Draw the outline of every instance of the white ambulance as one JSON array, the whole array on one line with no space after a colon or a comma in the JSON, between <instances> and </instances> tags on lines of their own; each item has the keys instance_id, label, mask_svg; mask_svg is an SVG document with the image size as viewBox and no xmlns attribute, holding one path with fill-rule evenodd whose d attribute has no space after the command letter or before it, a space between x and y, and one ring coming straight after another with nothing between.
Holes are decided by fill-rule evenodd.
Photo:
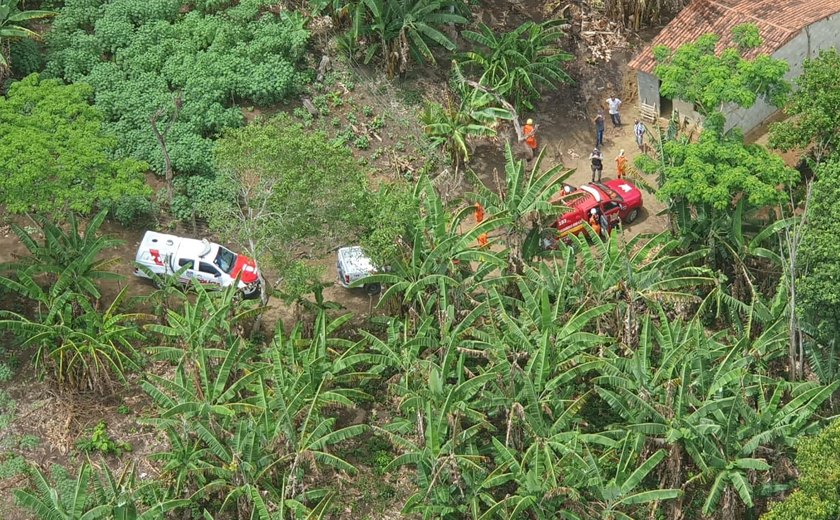
<instances>
[{"instance_id":1,"label":"white ambulance","mask_svg":"<svg viewBox=\"0 0 840 520\"><path fill-rule=\"evenodd\" d=\"M244 255L235 253L226 248L205 239L200 240L147 231L142 240L135 259L136 263L159 275L172 275L181 269L186 268L180 276L180 281L186 284L195 279L204 286L224 288L234 284L239 276L238 287L246 298L256 298L260 293L260 278L254 260ZM150 278L144 270L135 267L134 274L139 277Z\"/></svg>"}]
</instances>

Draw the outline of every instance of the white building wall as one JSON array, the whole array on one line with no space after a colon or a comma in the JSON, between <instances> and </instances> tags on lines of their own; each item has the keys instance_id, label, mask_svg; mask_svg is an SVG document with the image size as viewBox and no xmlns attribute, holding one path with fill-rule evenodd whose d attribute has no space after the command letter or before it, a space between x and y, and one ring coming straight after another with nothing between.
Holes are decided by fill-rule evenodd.
<instances>
[{"instance_id":1,"label":"white building wall","mask_svg":"<svg viewBox=\"0 0 840 520\"><path fill-rule=\"evenodd\" d=\"M639 96L638 97L639 101L651 105L655 105L658 112L660 108L659 79L651 74L640 71L637 74L638 92Z\"/></svg>"},{"instance_id":2,"label":"white building wall","mask_svg":"<svg viewBox=\"0 0 840 520\"><path fill-rule=\"evenodd\" d=\"M802 74L804 61L818 56L820 50L834 47L840 49L840 12L817 22L806 28L789 42L774 53L772 57L786 61L790 67L785 79L793 85L795 78ZM760 99L754 106L746 110L734 106L725 111L727 119L726 130L737 126L747 133L772 116L778 109Z\"/></svg>"}]
</instances>

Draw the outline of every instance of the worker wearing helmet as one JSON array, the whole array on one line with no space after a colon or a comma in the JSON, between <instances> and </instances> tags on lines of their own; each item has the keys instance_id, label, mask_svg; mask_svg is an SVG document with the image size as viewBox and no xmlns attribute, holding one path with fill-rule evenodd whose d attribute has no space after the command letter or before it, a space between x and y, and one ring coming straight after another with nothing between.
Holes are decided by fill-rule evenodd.
<instances>
[{"instance_id":1,"label":"worker wearing helmet","mask_svg":"<svg viewBox=\"0 0 840 520\"><path fill-rule=\"evenodd\" d=\"M535 135L536 131L536 127L532 119L528 118L525 124L522 128L523 138L526 144L526 147L529 151L528 161L532 160L536 154L538 145Z\"/></svg>"},{"instance_id":2,"label":"worker wearing helmet","mask_svg":"<svg viewBox=\"0 0 840 520\"><path fill-rule=\"evenodd\" d=\"M617 178L621 179L625 176L626 172L627 161L623 148L619 153L619 154L615 159L616 162Z\"/></svg>"},{"instance_id":3,"label":"worker wearing helmet","mask_svg":"<svg viewBox=\"0 0 840 520\"><path fill-rule=\"evenodd\" d=\"M590 211L589 224L593 230L595 235L600 235L601 231L601 227L599 218L597 210L593 207Z\"/></svg>"}]
</instances>

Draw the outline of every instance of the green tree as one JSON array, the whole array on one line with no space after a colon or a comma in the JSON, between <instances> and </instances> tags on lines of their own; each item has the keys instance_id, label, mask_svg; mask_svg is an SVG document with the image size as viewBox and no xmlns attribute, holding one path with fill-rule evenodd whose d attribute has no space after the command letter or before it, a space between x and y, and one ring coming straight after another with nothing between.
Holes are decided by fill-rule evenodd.
<instances>
[{"instance_id":1,"label":"green tree","mask_svg":"<svg viewBox=\"0 0 840 520\"><path fill-rule=\"evenodd\" d=\"M786 151L793 149L809 150L808 154L818 163L840 149L840 91L837 87L840 82L840 52L834 48L821 50L818 58L805 60L803 73L796 80L798 90L789 99L784 111L790 117L785 121L771 125L770 143L772 147Z\"/></svg>"},{"instance_id":2,"label":"green tree","mask_svg":"<svg viewBox=\"0 0 840 520\"><path fill-rule=\"evenodd\" d=\"M769 512L762 516L761 520L828 520L837 518L840 513L840 459L840 420L836 420L816 436L801 439L797 446L796 465L799 472L798 488L782 502L773 505Z\"/></svg>"},{"instance_id":3,"label":"green tree","mask_svg":"<svg viewBox=\"0 0 840 520\"><path fill-rule=\"evenodd\" d=\"M145 183L143 172L148 168L144 163L129 159L113 159L116 139L103 129L101 112L89 104L93 89L84 84L64 85L59 80L41 80L36 73L11 85L6 98L0 98L0 200L10 212L62 213L69 210L86 214L96 207L133 197L149 197L152 191Z\"/></svg>"},{"instance_id":4,"label":"green tree","mask_svg":"<svg viewBox=\"0 0 840 520\"><path fill-rule=\"evenodd\" d=\"M785 61L765 56L759 56L753 59L743 58L746 52L761 45L758 29L754 24L743 24L733 27L733 39L735 46L728 47L718 54L715 50L721 36L713 34L703 35L694 42L685 44L673 51L665 46L656 46L653 51L657 62L654 72L661 81L660 91L663 96L672 99L678 99L694 103L700 113L707 117L717 113L723 113L726 105L730 103L746 109L753 106L758 99L764 99L777 106L781 106L790 88L783 78L789 67Z\"/></svg>"},{"instance_id":5,"label":"green tree","mask_svg":"<svg viewBox=\"0 0 840 520\"><path fill-rule=\"evenodd\" d=\"M818 344L829 345L840 339L840 287L837 283L840 272L840 260L837 255L836 237L840 230L840 208L837 204L837 198L840 194L840 159L833 159L820 165L816 171L817 180L814 184L812 199L807 210L807 222L797 260L797 271L800 275L796 280L799 302L800 320L811 325L811 331Z\"/></svg>"},{"instance_id":6,"label":"green tree","mask_svg":"<svg viewBox=\"0 0 840 520\"><path fill-rule=\"evenodd\" d=\"M690 134L679 133L670 138L666 137L658 144L657 159L646 155L637 157L635 164L643 172L658 175L661 185L655 196L668 204L673 231L681 237L685 248L707 247L709 255L706 261L710 267L721 270L731 278L745 274L739 263L740 247L739 238L747 231L749 218L762 208L785 206L790 201L782 188L792 186L799 178L798 172L786 166L781 158L760 145L745 143L742 134L738 131L723 133L722 115L706 119L707 124L697 140ZM741 295L748 302L752 295L746 293ZM748 286L749 281L743 280L739 284Z\"/></svg>"},{"instance_id":7,"label":"green tree","mask_svg":"<svg viewBox=\"0 0 840 520\"><path fill-rule=\"evenodd\" d=\"M20 0L2 0L0 3L0 80L4 76L7 70L11 68L10 50L9 45L12 40L23 38L36 39L40 39L39 35L24 25L26 21L41 19L54 15L55 13L49 11L39 10L27 10L21 11L18 7Z\"/></svg>"},{"instance_id":8,"label":"green tree","mask_svg":"<svg viewBox=\"0 0 840 520\"><path fill-rule=\"evenodd\" d=\"M233 204L225 201L208 204L203 213L209 219L211 227L228 240L240 244L259 264L267 264L282 270L295 260L291 253L305 241L315 240L319 243L330 244L346 241L364 222L371 195L367 188L366 177L348 149L329 141L325 133L305 129L286 115L279 115L269 120L228 131L216 144L216 162L228 192L237 195ZM267 301L267 284L263 282L263 302Z\"/></svg>"}]
</instances>

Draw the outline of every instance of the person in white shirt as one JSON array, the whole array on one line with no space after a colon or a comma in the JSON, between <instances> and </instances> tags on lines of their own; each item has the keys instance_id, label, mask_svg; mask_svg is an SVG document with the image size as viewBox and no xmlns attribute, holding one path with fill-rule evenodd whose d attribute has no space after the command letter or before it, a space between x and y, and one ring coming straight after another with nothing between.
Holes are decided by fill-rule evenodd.
<instances>
[{"instance_id":1,"label":"person in white shirt","mask_svg":"<svg viewBox=\"0 0 840 520\"><path fill-rule=\"evenodd\" d=\"M611 94L607 101L610 116L615 127L621 126L621 121L619 111L620 105L622 104L621 100L612 95Z\"/></svg>"},{"instance_id":2,"label":"person in white shirt","mask_svg":"<svg viewBox=\"0 0 840 520\"><path fill-rule=\"evenodd\" d=\"M644 135L646 131L645 125L635 118L634 125L634 133L637 145L638 145L640 150L643 151L645 150L644 145Z\"/></svg>"}]
</instances>

